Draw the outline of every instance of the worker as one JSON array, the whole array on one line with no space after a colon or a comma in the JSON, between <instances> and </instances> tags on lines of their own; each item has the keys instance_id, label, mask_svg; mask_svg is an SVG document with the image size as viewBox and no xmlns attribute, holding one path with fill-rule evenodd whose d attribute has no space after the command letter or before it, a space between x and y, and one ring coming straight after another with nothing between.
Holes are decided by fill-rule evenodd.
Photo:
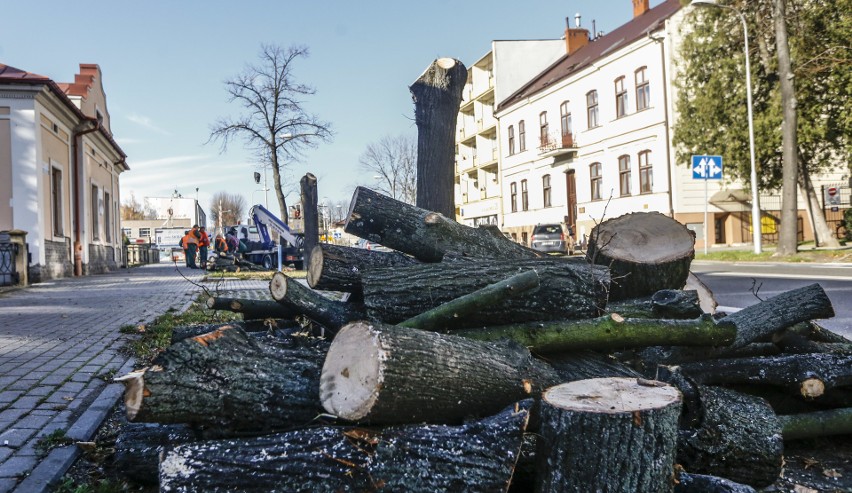
<instances>
[{"instance_id":1,"label":"worker","mask_svg":"<svg viewBox=\"0 0 852 493\"><path fill-rule=\"evenodd\" d=\"M227 243L225 239L221 234L217 234L215 238L215 251L219 254L226 254L229 250Z\"/></svg>"},{"instance_id":2,"label":"worker","mask_svg":"<svg viewBox=\"0 0 852 493\"><path fill-rule=\"evenodd\" d=\"M202 225L199 229L199 242L198 244L200 261L201 265L201 269L207 270L207 265L208 251L210 244L210 239L206 231L206 227Z\"/></svg>"},{"instance_id":3,"label":"worker","mask_svg":"<svg viewBox=\"0 0 852 493\"><path fill-rule=\"evenodd\" d=\"M198 225L193 225L192 229L188 231L182 240L182 244L185 252L186 267L192 269L198 269L195 259L197 252L200 236Z\"/></svg>"}]
</instances>

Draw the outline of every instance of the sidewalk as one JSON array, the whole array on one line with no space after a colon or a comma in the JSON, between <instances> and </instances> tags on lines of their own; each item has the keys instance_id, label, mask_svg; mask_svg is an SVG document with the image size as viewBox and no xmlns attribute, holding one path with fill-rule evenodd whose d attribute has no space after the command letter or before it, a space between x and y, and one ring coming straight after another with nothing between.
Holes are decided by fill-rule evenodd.
<instances>
[{"instance_id":1,"label":"sidewalk","mask_svg":"<svg viewBox=\"0 0 852 493\"><path fill-rule=\"evenodd\" d=\"M130 337L119 332L120 326L147 323L171 308L182 311L201 293L201 288L189 281L199 282L202 277L200 271L180 269L187 278L183 278L173 264L154 264L101 275L55 280L16 290L0 293L0 493L49 491L47 484L60 478L80 453L75 445L54 448L46 457L39 457L35 446L39 438L57 430L64 430L66 436L76 442L90 440L123 391L122 385L111 383L111 378L132 370L133 360L119 350ZM261 281L228 281L218 289L240 287L262 290Z\"/></svg>"}]
</instances>

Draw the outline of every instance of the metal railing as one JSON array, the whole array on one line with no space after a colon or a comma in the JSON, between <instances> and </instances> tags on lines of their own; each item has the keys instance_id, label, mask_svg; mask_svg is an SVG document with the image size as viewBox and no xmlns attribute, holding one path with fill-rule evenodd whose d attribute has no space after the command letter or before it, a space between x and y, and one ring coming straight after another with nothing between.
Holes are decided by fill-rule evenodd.
<instances>
[{"instance_id":1,"label":"metal railing","mask_svg":"<svg viewBox=\"0 0 852 493\"><path fill-rule=\"evenodd\" d=\"M8 286L17 284L21 281L16 269L16 257L18 253L18 249L19 245L12 243L9 234L0 234L0 286Z\"/></svg>"},{"instance_id":2,"label":"metal railing","mask_svg":"<svg viewBox=\"0 0 852 493\"><path fill-rule=\"evenodd\" d=\"M125 258L127 259L127 265L131 266L156 263L160 263L160 253L158 247L152 244L131 244L124 247Z\"/></svg>"}]
</instances>

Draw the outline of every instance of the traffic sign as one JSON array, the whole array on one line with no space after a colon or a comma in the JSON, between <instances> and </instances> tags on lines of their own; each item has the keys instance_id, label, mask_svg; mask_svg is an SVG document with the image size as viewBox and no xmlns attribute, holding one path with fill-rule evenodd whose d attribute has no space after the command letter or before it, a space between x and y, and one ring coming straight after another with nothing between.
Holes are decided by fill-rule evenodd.
<instances>
[{"instance_id":1,"label":"traffic sign","mask_svg":"<svg viewBox=\"0 0 852 493\"><path fill-rule=\"evenodd\" d=\"M826 196L828 204L834 206L840 206L840 196L838 192L838 187L830 186L825 189Z\"/></svg>"},{"instance_id":2,"label":"traffic sign","mask_svg":"<svg viewBox=\"0 0 852 493\"><path fill-rule=\"evenodd\" d=\"M710 180L722 179L723 167L723 161L721 156L693 155L692 158L692 165L693 179Z\"/></svg>"}]
</instances>

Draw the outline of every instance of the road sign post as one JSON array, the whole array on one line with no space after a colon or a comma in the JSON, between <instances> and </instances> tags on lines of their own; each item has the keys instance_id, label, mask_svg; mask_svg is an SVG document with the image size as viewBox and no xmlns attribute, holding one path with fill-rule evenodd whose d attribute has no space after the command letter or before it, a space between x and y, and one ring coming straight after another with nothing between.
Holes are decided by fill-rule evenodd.
<instances>
[{"instance_id":1,"label":"road sign post","mask_svg":"<svg viewBox=\"0 0 852 493\"><path fill-rule=\"evenodd\" d=\"M708 213L709 204L708 189L708 180L718 180L722 178L723 170L723 161L721 156L699 155L692 155L692 162L693 179L700 179L704 181L704 190L705 194L704 209L704 254L707 255L708 251L709 236Z\"/></svg>"}]
</instances>

